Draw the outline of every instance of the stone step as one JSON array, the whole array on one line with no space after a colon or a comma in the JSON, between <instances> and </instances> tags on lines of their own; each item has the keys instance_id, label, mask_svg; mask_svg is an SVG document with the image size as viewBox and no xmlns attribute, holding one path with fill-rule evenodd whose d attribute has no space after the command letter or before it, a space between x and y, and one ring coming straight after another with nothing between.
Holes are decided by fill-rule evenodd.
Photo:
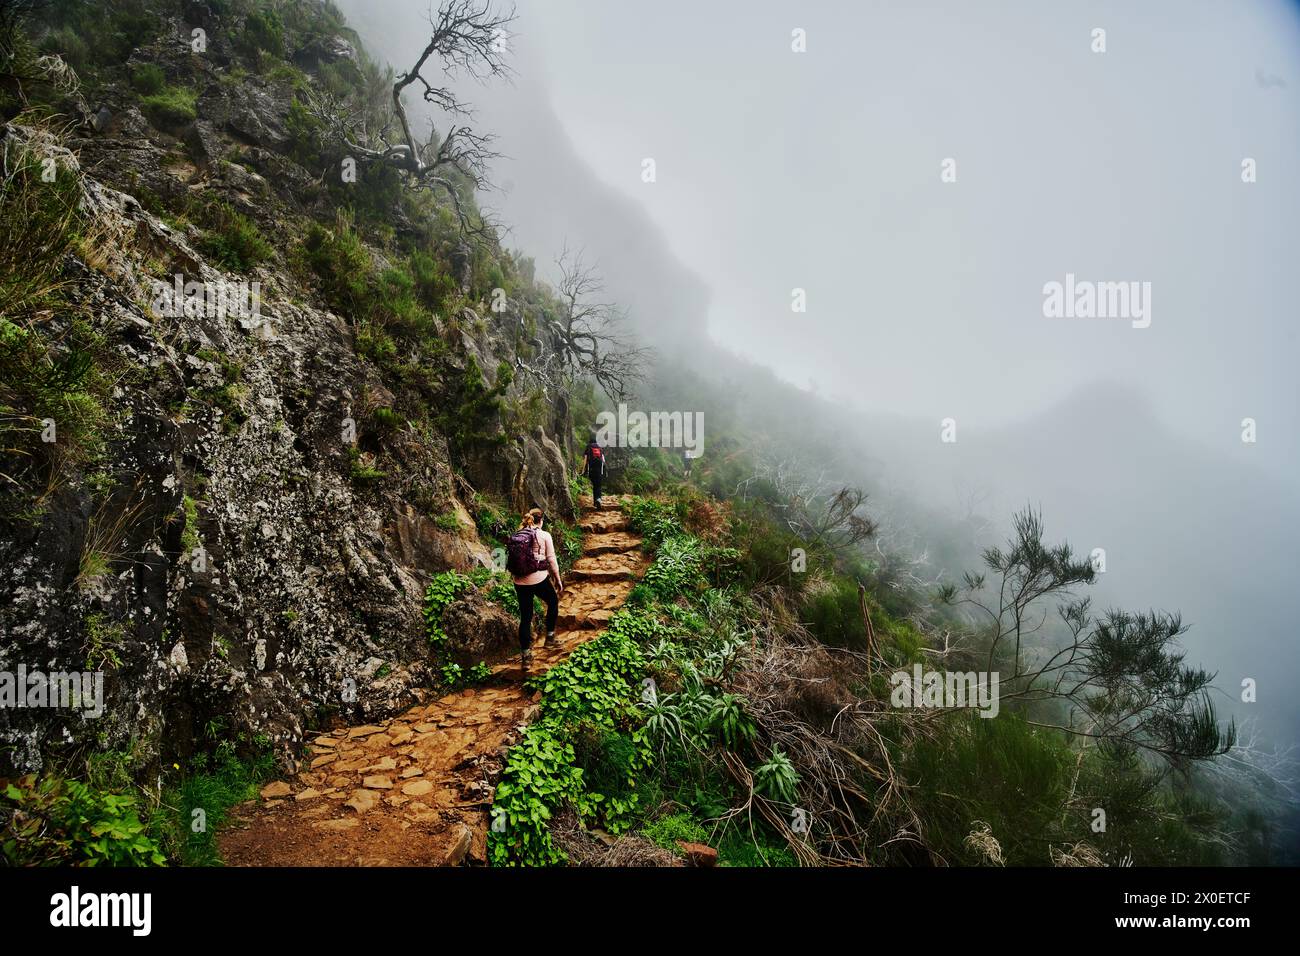
<instances>
[{"instance_id":1,"label":"stone step","mask_svg":"<svg viewBox=\"0 0 1300 956\"><path fill-rule=\"evenodd\" d=\"M639 550L635 547L629 548L620 544L612 543L604 544L599 543L590 545L584 545L583 555L591 557L610 554L634 554Z\"/></svg>"},{"instance_id":2,"label":"stone step","mask_svg":"<svg viewBox=\"0 0 1300 956\"><path fill-rule=\"evenodd\" d=\"M618 512L607 515L597 514L588 515L578 525L584 532L596 534L626 531L630 528L630 523L625 514Z\"/></svg>"},{"instance_id":3,"label":"stone step","mask_svg":"<svg viewBox=\"0 0 1300 956\"><path fill-rule=\"evenodd\" d=\"M568 580L573 581L613 582L631 580L636 576L631 569L623 568L596 568L586 569L575 567L568 572Z\"/></svg>"},{"instance_id":4,"label":"stone step","mask_svg":"<svg viewBox=\"0 0 1300 956\"><path fill-rule=\"evenodd\" d=\"M558 619L558 626L568 630L593 630L605 627L613 615L613 611L605 609L598 609L587 612L560 612Z\"/></svg>"}]
</instances>

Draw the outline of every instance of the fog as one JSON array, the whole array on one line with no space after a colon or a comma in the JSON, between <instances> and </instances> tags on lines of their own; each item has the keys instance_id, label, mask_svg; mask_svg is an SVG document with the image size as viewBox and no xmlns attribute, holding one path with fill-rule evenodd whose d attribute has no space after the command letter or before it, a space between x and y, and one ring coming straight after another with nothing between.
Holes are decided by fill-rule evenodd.
<instances>
[{"instance_id":1,"label":"fog","mask_svg":"<svg viewBox=\"0 0 1300 956\"><path fill-rule=\"evenodd\" d=\"M1300 454L1293 229L1300 209L1300 11L1284 2L950 3L597 2L593 0L523 0L511 42L514 83L459 86L477 108L475 127L497 134L496 193L482 198L511 229L507 244L535 257L543 276L564 244L585 249L642 334L671 358L735 382L733 396L761 422L795 409L845 478L868 484L874 506L889 514L906 500L961 516L975 508L1000 532L1013 509L1041 505L1050 535L1108 553L1095 603L1182 610L1191 659L1219 672L1220 705L1239 717L1257 717L1277 739L1295 740L1300 672L1291 598L1300 510L1294 479ZM427 41L427 4L411 0L340 0L369 50L401 69ZM1044 285L1081 281L1150 283L1149 318L1045 318ZM1258 680L1258 704L1238 702L1243 678ZM955 420L957 442L940 442L940 421ZM1257 442L1242 442L1242 419L1256 420ZM806 53L791 51L793 29L806 30ZM805 290L806 312L792 312L793 289ZM775 379L746 374L744 361L773 371ZM1105 52L1094 52L1094 28L1105 29ZM644 159L655 160L655 182L643 181ZM1248 157L1257 181L1241 179Z\"/></svg>"}]
</instances>

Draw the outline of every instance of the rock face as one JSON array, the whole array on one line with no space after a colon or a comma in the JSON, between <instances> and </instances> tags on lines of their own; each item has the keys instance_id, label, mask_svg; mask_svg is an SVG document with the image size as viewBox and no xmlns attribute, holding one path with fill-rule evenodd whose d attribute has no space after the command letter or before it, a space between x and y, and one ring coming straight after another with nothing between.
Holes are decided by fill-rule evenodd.
<instances>
[{"instance_id":1,"label":"rock face","mask_svg":"<svg viewBox=\"0 0 1300 956\"><path fill-rule=\"evenodd\" d=\"M475 492L563 515L571 509L564 458L554 440L541 430L456 471L442 434L383 433L368 418L388 394L379 371L358 354L352 318L322 309L312 287L295 278L283 252L306 214L320 211L314 176L287 156L292 83L223 74L230 54L215 23L209 57L188 55L189 22L175 21L165 39L135 51L131 62L159 63L170 82L182 78L197 91L197 118L182 130L155 129L126 92L107 91L69 136L58 163L82 169L83 202L104 234L93 268L71 256L66 271L120 382L104 410L110 425L96 474L75 476L46 500L37 521L0 521L0 670L102 671L105 709L97 718L69 710L0 708L0 772L37 770L62 747L131 750L141 775L189 756L207 723L220 718L231 737L265 737L287 756L324 714L356 722L388 716L423 700L438 680L421 618L424 589L433 573L491 563L466 506ZM251 317L159 308L160 288L181 280L216 285L236 281L203 252L198 228L145 211L196 194L219 199L256 224L278 249L275 258L237 278L260 283L260 314ZM515 647L515 624L496 606L463 600L447 614L448 653L463 664L498 659ZM518 313L479 319L472 352L485 370L511 359L508 330L522 321ZM356 61L357 54L343 38L324 37L296 57L305 66ZM358 477L358 464L382 460L382 479ZM31 137L22 128L5 126L6 149ZM187 18L211 17L207 4L189 4ZM56 315L50 321L55 334L72 320Z\"/></svg>"}]
</instances>

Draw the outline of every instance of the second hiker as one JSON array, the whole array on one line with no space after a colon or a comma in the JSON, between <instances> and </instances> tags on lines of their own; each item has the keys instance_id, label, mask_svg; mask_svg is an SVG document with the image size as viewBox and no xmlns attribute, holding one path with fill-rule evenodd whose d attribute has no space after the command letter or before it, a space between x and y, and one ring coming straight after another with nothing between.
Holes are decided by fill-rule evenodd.
<instances>
[{"instance_id":1,"label":"second hiker","mask_svg":"<svg viewBox=\"0 0 1300 956\"><path fill-rule=\"evenodd\" d=\"M592 437L584 450L584 459L583 474L589 477L592 485L594 508L601 509L602 486L605 469L605 454L598 442L596 433L593 429Z\"/></svg>"},{"instance_id":2,"label":"second hiker","mask_svg":"<svg viewBox=\"0 0 1300 956\"><path fill-rule=\"evenodd\" d=\"M552 536L543 527L545 516L540 509L534 508L524 515L519 529L509 540L507 550L507 571L512 575L520 607L520 621L519 636L523 669L527 670L532 660L531 638L534 598L541 598L546 605L546 636L540 643L540 647L554 640L558 614L559 594L564 591Z\"/></svg>"}]
</instances>

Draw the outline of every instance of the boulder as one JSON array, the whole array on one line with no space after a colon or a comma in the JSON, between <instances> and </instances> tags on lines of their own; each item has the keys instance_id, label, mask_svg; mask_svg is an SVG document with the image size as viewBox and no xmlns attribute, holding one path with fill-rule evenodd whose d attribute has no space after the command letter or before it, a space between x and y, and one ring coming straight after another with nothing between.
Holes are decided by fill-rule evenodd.
<instances>
[{"instance_id":1,"label":"boulder","mask_svg":"<svg viewBox=\"0 0 1300 956\"><path fill-rule=\"evenodd\" d=\"M450 658L464 667L472 666L481 661L493 662L505 659L518 651L518 621L497 605L488 601L476 592L470 592L448 606L443 613L441 623L447 637L445 651Z\"/></svg>"},{"instance_id":2,"label":"boulder","mask_svg":"<svg viewBox=\"0 0 1300 956\"><path fill-rule=\"evenodd\" d=\"M223 128L248 144L283 152L290 142L286 121L292 99L292 89L256 80L251 80L233 87L217 85L210 87L198 101L198 114L219 128Z\"/></svg>"}]
</instances>

